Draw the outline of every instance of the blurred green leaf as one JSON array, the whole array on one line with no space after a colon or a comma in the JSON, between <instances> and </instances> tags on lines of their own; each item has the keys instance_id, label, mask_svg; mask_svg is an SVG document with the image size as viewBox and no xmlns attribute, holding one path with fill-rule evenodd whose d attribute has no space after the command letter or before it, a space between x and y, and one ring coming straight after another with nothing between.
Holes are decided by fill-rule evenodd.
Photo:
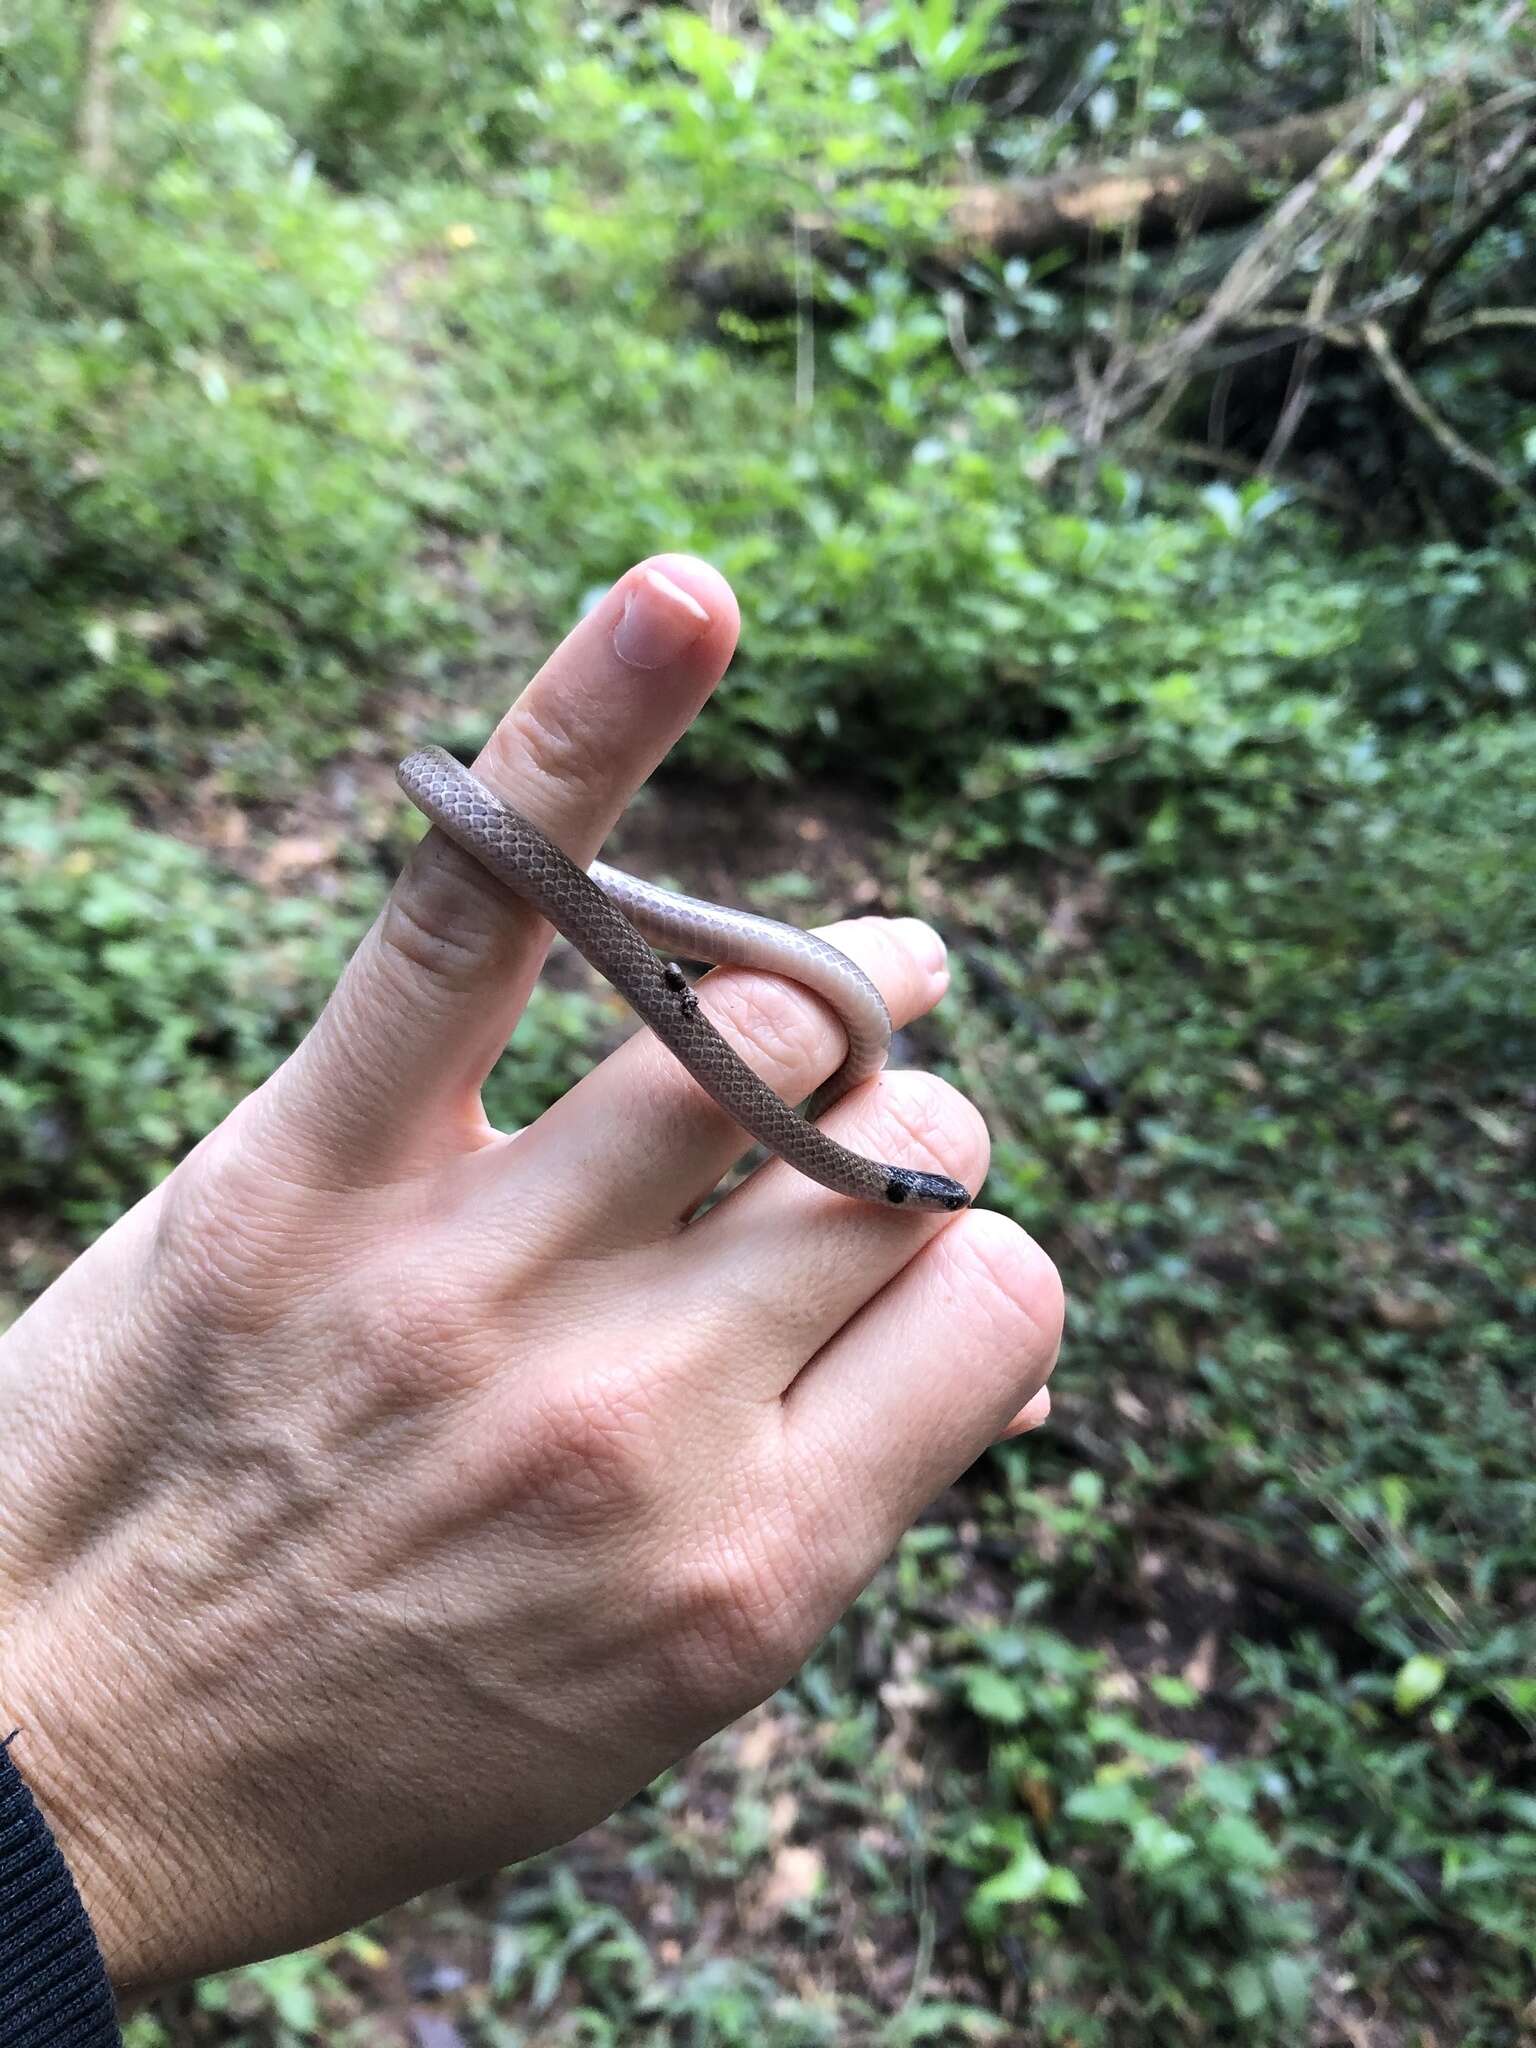
<instances>
[{"instance_id":1,"label":"blurred green leaf","mask_svg":"<svg viewBox=\"0 0 1536 2048\"><path fill-rule=\"evenodd\" d=\"M1443 1661L1426 1653L1417 1653L1402 1662L1394 1681L1393 1700L1399 1713L1411 1714L1438 1694L1444 1685L1447 1673Z\"/></svg>"}]
</instances>

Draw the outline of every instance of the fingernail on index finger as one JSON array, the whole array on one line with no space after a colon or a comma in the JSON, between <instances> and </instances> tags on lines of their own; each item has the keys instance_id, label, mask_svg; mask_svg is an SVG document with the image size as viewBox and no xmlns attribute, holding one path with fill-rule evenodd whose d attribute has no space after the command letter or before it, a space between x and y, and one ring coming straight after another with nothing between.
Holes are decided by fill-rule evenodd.
<instances>
[{"instance_id":1,"label":"fingernail on index finger","mask_svg":"<svg viewBox=\"0 0 1536 2048\"><path fill-rule=\"evenodd\" d=\"M710 623L708 613L696 599L660 571L648 570L627 594L625 606L612 634L613 649L629 666L653 670L669 664L699 637Z\"/></svg>"},{"instance_id":2,"label":"fingernail on index finger","mask_svg":"<svg viewBox=\"0 0 1536 2048\"><path fill-rule=\"evenodd\" d=\"M898 928L908 940L912 951L935 983L946 987L949 979L947 947L941 935L923 920L909 916L897 920Z\"/></svg>"}]
</instances>

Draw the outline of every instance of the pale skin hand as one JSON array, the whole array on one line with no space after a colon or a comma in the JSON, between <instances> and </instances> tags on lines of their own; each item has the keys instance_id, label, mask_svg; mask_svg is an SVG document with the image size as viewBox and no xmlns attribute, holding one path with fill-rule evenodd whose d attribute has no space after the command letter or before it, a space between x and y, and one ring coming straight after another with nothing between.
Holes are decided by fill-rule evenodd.
<instances>
[{"instance_id":1,"label":"pale skin hand","mask_svg":"<svg viewBox=\"0 0 1536 2048\"><path fill-rule=\"evenodd\" d=\"M75 1872L122 1994L309 1942L435 1883L494 1867L571 1837L789 1677L923 1507L996 1437L1043 1420L1062 1314L1055 1270L1025 1235L997 1214L910 1215L852 1203L773 1163L701 1217L690 1214L744 1147L740 1135L654 1040L641 1033L515 1140L486 1125L478 1094L536 979L548 933L454 849L434 839L418 851L302 1050L70 1271L0 1344L0 1717ZM715 571L670 556L631 571L564 642L501 724L476 770L583 860L707 698L735 643L736 605ZM855 1091L826 1122L858 1150L980 1183L987 1139L971 1106L934 1078L892 1073ZM838 1063L841 1035L819 1001L771 977L724 970L703 985L711 1016L775 1088L799 1100ZM863 920L833 933L881 986L898 1025L929 1008L943 989L942 948L918 923Z\"/></svg>"}]
</instances>

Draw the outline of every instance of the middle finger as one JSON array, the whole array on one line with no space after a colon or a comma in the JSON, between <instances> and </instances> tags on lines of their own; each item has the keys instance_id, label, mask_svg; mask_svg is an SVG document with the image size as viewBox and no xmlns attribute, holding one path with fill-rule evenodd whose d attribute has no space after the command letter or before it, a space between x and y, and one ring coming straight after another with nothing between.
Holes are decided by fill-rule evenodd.
<instances>
[{"instance_id":1,"label":"middle finger","mask_svg":"<svg viewBox=\"0 0 1536 2048\"><path fill-rule=\"evenodd\" d=\"M496 1210L523 1211L528 1186L537 1186L544 1227L577 1232L588 1244L616 1248L671 1235L752 1143L651 1032L640 1030L507 1147L497 1147L469 1162L477 1220L494 1226ZM839 1066L846 1042L840 1025L825 1001L785 977L738 967L713 971L698 984L700 1003L712 1023L772 1089L789 1101L800 1101ZM944 949L936 934L917 920L865 918L832 928L824 934L856 961L877 985L898 1028L932 1007L948 985Z\"/></svg>"}]
</instances>

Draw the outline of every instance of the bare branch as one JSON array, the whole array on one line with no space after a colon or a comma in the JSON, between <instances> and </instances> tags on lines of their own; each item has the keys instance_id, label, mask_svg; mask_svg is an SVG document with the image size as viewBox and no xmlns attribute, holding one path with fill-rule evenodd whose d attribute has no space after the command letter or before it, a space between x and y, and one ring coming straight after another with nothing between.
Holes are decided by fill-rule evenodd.
<instances>
[{"instance_id":1,"label":"bare branch","mask_svg":"<svg viewBox=\"0 0 1536 2048\"><path fill-rule=\"evenodd\" d=\"M1524 123L1518 131L1515 146L1507 152L1512 166L1504 177L1497 180L1485 200L1458 229L1445 236L1429 255L1420 283L1397 327L1396 350L1403 359L1412 361L1418 353L1437 292L1483 236L1536 187L1536 153L1528 150L1536 131L1536 125Z\"/></svg>"},{"instance_id":2,"label":"bare branch","mask_svg":"<svg viewBox=\"0 0 1536 2048\"><path fill-rule=\"evenodd\" d=\"M957 291L947 289L942 296L942 305L950 347L957 362L966 375L973 377L981 374L982 366L970 344L966 329L964 300Z\"/></svg>"},{"instance_id":3,"label":"bare branch","mask_svg":"<svg viewBox=\"0 0 1536 2048\"><path fill-rule=\"evenodd\" d=\"M1182 394L1202 352L1220 330L1257 308L1291 272L1296 258L1296 239L1324 192L1366 140L1374 124L1366 120L1338 144L1310 176L1292 189L1237 259L1200 314L1170 339L1124 363L1127 385L1116 411L1121 416L1159 386L1163 387L1151 424L1154 432L1166 421ZM1427 96L1417 92L1396 103L1392 118L1349 181L1348 190L1358 204L1378 182L1394 159L1405 149L1428 112ZM1320 249L1341 218L1332 208L1312 237L1312 246Z\"/></svg>"},{"instance_id":4,"label":"bare branch","mask_svg":"<svg viewBox=\"0 0 1536 2048\"><path fill-rule=\"evenodd\" d=\"M1087 248L1103 237L1131 230L1142 243L1172 238L1196 228L1235 223L1260 212L1275 181L1308 173L1359 122L1367 104L1358 100L1223 138L1210 138L1115 165L1083 167L1019 185L978 185L958 194L951 210L951 228L961 245L982 245L997 255L1037 254L1044 248Z\"/></svg>"},{"instance_id":5,"label":"bare branch","mask_svg":"<svg viewBox=\"0 0 1536 2048\"><path fill-rule=\"evenodd\" d=\"M1419 389L1395 353L1385 331L1378 321L1365 321L1362 335L1391 389L1409 413L1426 430L1455 464L1466 469L1526 510L1536 510L1536 501L1495 463L1470 444L1431 404Z\"/></svg>"},{"instance_id":6,"label":"bare branch","mask_svg":"<svg viewBox=\"0 0 1536 2048\"><path fill-rule=\"evenodd\" d=\"M1285 400L1260 466L1263 474L1272 475L1287 453L1310 404L1315 385L1313 373L1322 350L1322 340L1315 334L1310 334L1297 351L1292 363ZM1307 308L1308 324L1314 327L1325 320L1337 289L1343 264L1336 264L1320 273Z\"/></svg>"},{"instance_id":7,"label":"bare branch","mask_svg":"<svg viewBox=\"0 0 1536 2048\"><path fill-rule=\"evenodd\" d=\"M1523 329L1536 328L1536 308L1482 308L1431 328L1424 335L1423 350L1436 349L1468 333L1509 329Z\"/></svg>"}]
</instances>

